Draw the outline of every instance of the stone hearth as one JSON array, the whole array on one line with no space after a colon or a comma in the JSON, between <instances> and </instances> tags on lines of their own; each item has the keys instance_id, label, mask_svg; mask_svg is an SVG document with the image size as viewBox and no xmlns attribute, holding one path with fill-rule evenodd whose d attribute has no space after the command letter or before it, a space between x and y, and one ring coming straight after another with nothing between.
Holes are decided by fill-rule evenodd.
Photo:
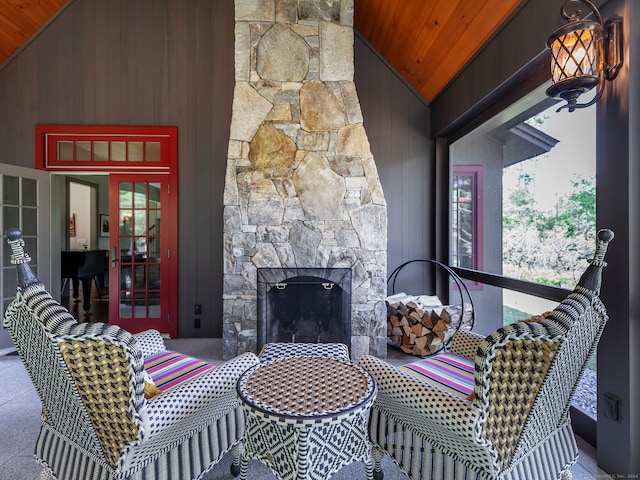
<instances>
[{"instance_id":1,"label":"stone hearth","mask_svg":"<svg viewBox=\"0 0 640 480\"><path fill-rule=\"evenodd\" d=\"M224 197L224 302L223 332L224 358L230 358L243 352L256 350L257 326L257 268L350 268L352 272L351 303L352 357L356 359L368 353L381 357L386 357L386 269L387 217L386 204L369 144L353 79L353 0L235 0L235 85Z\"/></svg>"}]
</instances>

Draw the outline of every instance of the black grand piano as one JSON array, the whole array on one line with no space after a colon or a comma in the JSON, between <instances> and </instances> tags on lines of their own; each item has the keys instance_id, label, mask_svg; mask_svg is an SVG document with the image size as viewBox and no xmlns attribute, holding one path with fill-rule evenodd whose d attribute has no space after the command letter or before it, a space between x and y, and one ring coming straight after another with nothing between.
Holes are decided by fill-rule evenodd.
<instances>
[{"instance_id":1,"label":"black grand piano","mask_svg":"<svg viewBox=\"0 0 640 480\"><path fill-rule=\"evenodd\" d=\"M92 283L95 279L99 294L105 288L104 281L105 268L107 267L107 250L87 250L83 251L61 251L61 267L63 284L62 289L64 290L69 279L71 279L73 288L73 298L78 302L79 292L79 283L82 282L83 300L83 307L85 315L91 315L90 308L91 291Z\"/></svg>"}]
</instances>

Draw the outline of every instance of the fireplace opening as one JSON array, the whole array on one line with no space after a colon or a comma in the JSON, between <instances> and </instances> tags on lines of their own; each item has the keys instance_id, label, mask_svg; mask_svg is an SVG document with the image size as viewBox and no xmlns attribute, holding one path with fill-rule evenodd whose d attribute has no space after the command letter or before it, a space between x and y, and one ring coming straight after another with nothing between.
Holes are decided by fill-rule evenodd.
<instances>
[{"instance_id":1,"label":"fireplace opening","mask_svg":"<svg viewBox=\"0 0 640 480\"><path fill-rule=\"evenodd\" d=\"M258 352L266 343L277 342L304 343L345 343L350 349L351 329L351 268L258 268L258 301L257 342Z\"/></svg>"}]
</instances>

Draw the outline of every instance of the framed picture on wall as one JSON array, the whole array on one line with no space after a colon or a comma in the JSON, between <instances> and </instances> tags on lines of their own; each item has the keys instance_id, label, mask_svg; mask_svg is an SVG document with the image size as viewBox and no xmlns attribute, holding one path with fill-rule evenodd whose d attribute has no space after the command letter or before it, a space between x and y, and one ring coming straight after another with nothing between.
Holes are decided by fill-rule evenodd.
<instances>
[{"instance_id":1,"label":"framed picture on wall","mask_svg":"<svg viewBox=\"0 0 640 480\"><path fill-rule=\"evenodd\" d=\"M99 236L102 237L108 237L109 235L109 215L104 214L100 214L99 219Z\"/></svg>"}]
</instances>

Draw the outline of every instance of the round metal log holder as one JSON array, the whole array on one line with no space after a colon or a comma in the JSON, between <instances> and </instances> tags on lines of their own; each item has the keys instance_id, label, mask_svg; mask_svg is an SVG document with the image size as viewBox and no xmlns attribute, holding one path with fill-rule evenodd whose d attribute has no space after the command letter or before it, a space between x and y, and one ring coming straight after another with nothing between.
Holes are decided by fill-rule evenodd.
<instances>
[{"instance_id":1,"label":"round metal log holder","mask_svg":"<svg viewBox=\"0 0 640 480\"><path fill-rule=\"evenodd\" d=\"M470 329L472 330L475 324L475 310L472 298L468 288L460 276L449 266L436 260L430 259L414 259L403 263L394 269L392 273L388 276L387 284L393 295L395 295L396 281L399 274L409 265L419 263L432 265L445 271L453 281L457 287L460 300L461 311L459 320L455 326L453 333L446 341L443 341L441 347L427 356L436 354L446 350L453 336L460 328L462 324L467 310L466 306L470 304ZM395 347L401 348L389 339L388 343Z\"/></svg>"}]
</instances>

